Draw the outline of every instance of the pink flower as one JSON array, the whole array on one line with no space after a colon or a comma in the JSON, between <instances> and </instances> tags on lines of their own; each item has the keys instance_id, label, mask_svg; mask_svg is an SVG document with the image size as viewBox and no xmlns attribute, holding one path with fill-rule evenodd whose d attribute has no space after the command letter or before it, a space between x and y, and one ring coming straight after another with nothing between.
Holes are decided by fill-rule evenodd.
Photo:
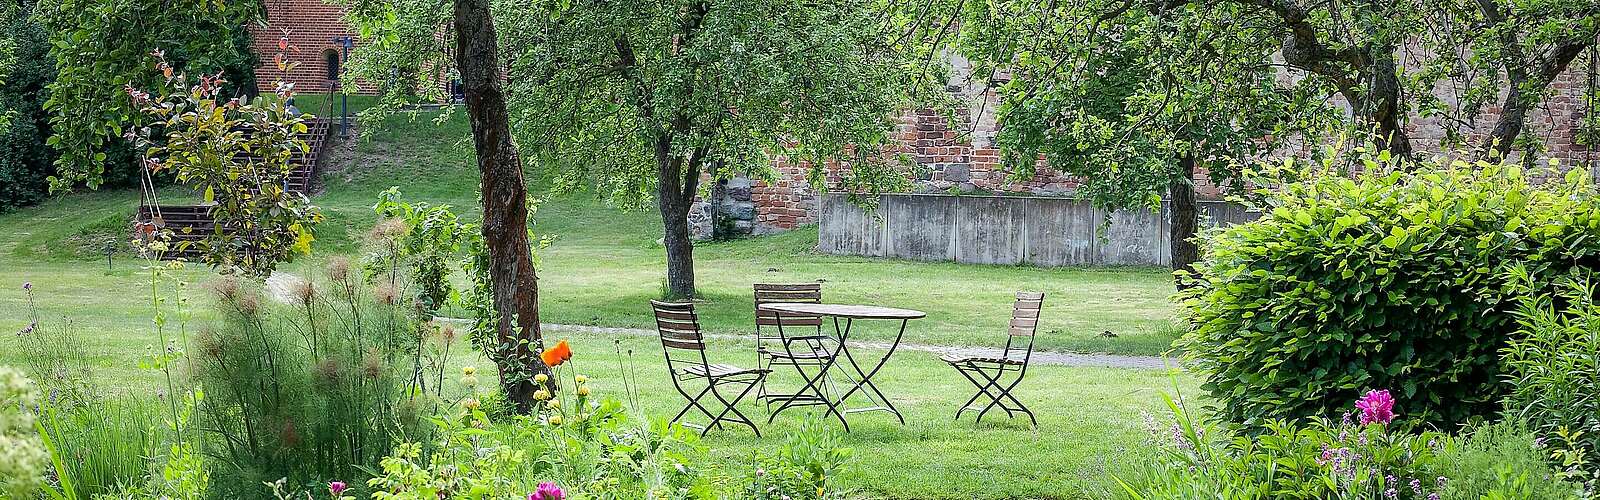
<instances>
[{"instance_id":1,"label":"pink flower","mask_svg":"<svg viewBox=\"0 0 1600 500\"><path fill-rule=\"evenodd\" d=\"M528 495L528 500L561 500L565 499L565 494L563 490L553 482L541 482L537 487L535 492Z\"/></svg>"},{"instance_id":2,"label":"pink flower","mask_svg":"<svg viewBox=\"0 0 1600 500\"><path fill-rule=\"evenodd\" d=\"M347 489L347 485L345 483L338 481L334 481L329 483L328 484L328 488L331 494L336 497L340 495L344 491Z\"/></svg>"},{"instance_id":3,"label":"pink flower","mask_svg":"<svg viewBox=\"0 0 1600 500\"><path fill-rule=\"evenodd\" d=\"M1361 410L1360 421L1362 425L1379 424L1389 424L1395 417L1393 412L1394 400L1388 390L1372 390L1363 395L1356 403L1357 408Z\"/></svg>"}]
</instances>

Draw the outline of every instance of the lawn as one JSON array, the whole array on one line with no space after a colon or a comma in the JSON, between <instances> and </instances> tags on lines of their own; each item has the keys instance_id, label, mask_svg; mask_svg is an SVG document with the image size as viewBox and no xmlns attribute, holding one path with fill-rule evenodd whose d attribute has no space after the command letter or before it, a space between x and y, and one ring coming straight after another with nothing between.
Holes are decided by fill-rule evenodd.
<instances>
[{"instance_id":1,"label":"lawn","mask_svg":"<svg viewBox=\"0 0 1600 500\"><path fill-rule=\"evenodd\" d=\"M995 417L981 425L952 422L954 408L970 395L968 383L930 354L906 350L896 354L877 380L907 415L905 427L883 414L856 415L844 443L855 451L844 479L868 497L923 498L1081 498L1107 485L1111 461L1130 459L1144 436L1140 412L1162 412L1158 394L1174 386L1193 391L1197 381L1185 373L1172 378L1160 370L1035 367L1017 394L1039 413L1040 429ZM906 342L959 345L999 345L1014 290L1041 290L1048 294L1038 337L1039 349L1155 355L1168 350L1174 337L1170 277L1160 269L1056 269L928 263L815 254L816 228L804 228L774 236L698 245L695 252L703 326L716 333L748 334L752 325L751 282L823 282L826 301L882 304L928 311L907 331ZM47 331L70 321L107 387L146 393L156 386L157 373L137 369L139 359L155 348L146 262L121 251L107 261L104 249L121 241L139 197L130 189L71 195L0 216L0 330L15 331L26 325L27 299L19 284L30 281ZM646 301L659 295L665 266L658 217L653 210L620 210L585 193L542 193L535 231L554 237L554 245L540 252L542 318L547 323L645 328L653 325ZM314 275L329 256L358 254L374 217L370 208L378 192L398 185L408 199L456 205L466 215L476 212L476 178L463 114L434 125L432 113L395 117L335 158L314 201L327 213L311 256L282 267L285 272ZM577 368L595 377L603 393L620 395L615 340L633 352L631 364L642 383L642 411L657 418L671 415L682 403L667 383L658 342L643 336L612 337L557 328L549 334L574 340ZM782 414L760 440L738 428L715 432L705 441L724 473L737 473L754 450L771 451L807 417L799 411ZM185 282L197 325L208 321L207 301L198 289L214 277L208 269L193 265L169 275ZM719 359L749 365L749 343L718 339L712 346ZM0 349L0 364L17 363L16 349ZM161 192L168 204L190 196L177 189ZM463 353L461 363L488 366L477 354ZM869 328L860 338L885 338L891 331ZM761 413L757 404L746 403L746 412Z\"/></svg>"}]
</instances>

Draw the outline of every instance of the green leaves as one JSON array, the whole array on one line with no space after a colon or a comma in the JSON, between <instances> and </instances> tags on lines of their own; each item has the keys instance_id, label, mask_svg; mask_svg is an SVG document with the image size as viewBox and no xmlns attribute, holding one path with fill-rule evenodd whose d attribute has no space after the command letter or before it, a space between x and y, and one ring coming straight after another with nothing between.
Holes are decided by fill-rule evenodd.
<instances>
[{"instance_id":1,"label":"green leaves","mask_svg":"<svg viewBox=\"0 0 1600 500\"><path fill-rule=\"evenodd\" d=\"M1600 227L1589 224L1600 205L1586 175L1534 185L1516 169L1492 164L1458 169L1439 164L1424 164L1414 174L1370 171L1352 179L1331 171L1295 171L1284 178L1302 179L1267 192L1268 217L1217 233L1190 283L1197 287L1181 294L1194 329L1183 341L1197 365L1207 371L1208 387L1222 403L1220 414L1236 423L1331 414L1364 389L1394 390L1409 421L1444 427L1495 414L1506 387L1497 381L1503 367L1495 356L1511 337L1513 317L1503 304L1528 291L1514 288L1508 270L1521 265L1540 287L1600 254ZM1373 154L1356 153L1358 163Z\"/></svg>"}]
</instances>

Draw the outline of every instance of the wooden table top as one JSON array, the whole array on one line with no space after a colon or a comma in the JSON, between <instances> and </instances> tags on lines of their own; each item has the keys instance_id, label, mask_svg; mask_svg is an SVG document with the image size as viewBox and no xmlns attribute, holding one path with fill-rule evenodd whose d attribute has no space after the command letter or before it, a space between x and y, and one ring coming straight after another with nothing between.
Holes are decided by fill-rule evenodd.
<instances>
[{"instance_id":1,"label":"wooden table top","mask_svg":"<svg viewBox=\"0 0 1600 500\"><path fill-rule=\"evenodd\" d=\"M773 312L806 315L850 318L857 319L897 319L904 320L925 318L926 314L921 311L868 305L801 303L780 303L760 304L759 309Z\"/></svg>"}]
</instances>

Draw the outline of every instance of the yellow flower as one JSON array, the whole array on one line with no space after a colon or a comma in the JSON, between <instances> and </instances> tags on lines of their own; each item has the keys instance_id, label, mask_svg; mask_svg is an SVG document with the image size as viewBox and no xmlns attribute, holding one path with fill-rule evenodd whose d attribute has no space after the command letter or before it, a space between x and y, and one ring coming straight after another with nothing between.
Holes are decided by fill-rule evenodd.
<instances>
[{"instance_id":1,"label":"yellow flower","mask_svg":"<svg viewBox=\"0 0 1600 500\"><path fill-rule=\"evenodd\" d=\"M475 367L471 366L467 366L462 368L463 375L469 376L474 375L476 371Z\"/></svg>"},{"instance_id":2,"label":"yellow flower","mask_svg":"<svg viewBox=\"0 0 1600 500\"><path fill-rule=\"evenodd\" d=\"M588 396L591 392L590 388L586 386L580 386L576 391L579 396Z\"/></svg>"},{"instance_id":3,"label":"yellow flower","mask_svg":"<svg viewBox=\"0 0 1600 500\"><path fill-rule=\"evenodd\" d=\"M543 384L548 381L548 375L543 373L539 373L534 376L534 380L536 383Z\"/></svg>"},{"instance_id":4,"label":"yellow flower","mask_svg":"<svg viewBox=\"0 0 1600 500\"><path fill-rule=\"evenodd\" d=\"M546 406L551 409L556 409L560 407L560 399L551 399L546 402Z\"/></svg>"},{"instance_id":5,"label":"yellow flower","mask_svg":"<svg viewBox=\"0 0 1600 500\"><path fill-rule=\"evenodd\" d=\"M481 406L481 402L475 398L470 398L465 400L463 404L464 407L469 410L477 410Z\"/></svg>"},{"instance_id":6,"label":"yellow flower","mask_svg":"<svg viewBox=\"0 0 1600 500\"><path fill-rule=\"evenodd\" d=\"M587 376L583 375L575 375L575 382L578 384L584 384L589 380Z\"/></svg>"},{"instance_id":7,"label":"yellow flower","mask_svg":"<svg viewBox=\"0 0 1600 500\"><path fill-rule=\"evenodd\" d=\"M562 421L561 415L551 415L548 420L551 425L555 425L559 426Z\"/></svg>"},{"instance_id":8,"label":"yellow flower","mask_svg":"<svg viewBox=\"0 0 1600 500\"><path fill-rule=\"evenodd\" d=\"M467 375L460 378L460 383L464 386L471 387L475 387L478 383L478 378L472 375Z\"/></svg>"},{"instance_id":9,"label":"yellow flower","mask_svg":"<svg viewBox=\"0 0 1600 500\"><path fill-rule=\"evenodd\" d=\"M550 399L551 396L548 390L540 389L535 391L534 396L533 394L534 399L543 401L544 400Z\"/></svg>"}]
</instances>

